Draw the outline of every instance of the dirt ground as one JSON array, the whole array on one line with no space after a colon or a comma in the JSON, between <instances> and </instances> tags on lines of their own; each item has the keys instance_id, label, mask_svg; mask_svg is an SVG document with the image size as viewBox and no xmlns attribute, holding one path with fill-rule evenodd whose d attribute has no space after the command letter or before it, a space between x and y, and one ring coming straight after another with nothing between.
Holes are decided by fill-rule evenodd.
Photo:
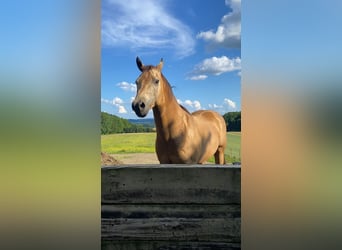
<instances>
[{"instance_id":1,"label":"dirt ground","mask_svg":"<svg viewBox=\"0 0 342 250\"><path fill-rule=\"evenodd\" d=\"M140 153L120 154L111 154L101 153L101 165L104 166L112 165L133 164L159 164L159 162L156 154L154 153ZM205 164L214 164L208 162Z\"/></svg>"},{"instance_id":2,"label":"dirt ground","mask_svg":"<svg viewBox=\"0 0 342 250\"><path fill-rule=\"evenodd\" d=\"M159 162L155 153L141 153L121 154L109 154L102 152L101 153L101 165L104 166L114 165L131 164L159 164Z\"/></svg>"},{"instance_id":3,"label":"dirt ground","mask_svg":"<svg viewBox=\"0 0 342 250\"><path fill-rule=\"evenodd\" d=\"M122 162L118 160L114 157L106 153L102 152L101 153L101 165L103 166L114 165L118 165L123 164Z\"/></svg>"},{"instance_id":4,"label":"dirt ground","mask_svg":"<svg viewBox=\"0 0 342 250\"><path fill-rule=\"evenodd\" d=\"M155 153L132 153L130 154L111 154L111 156L120 161L124 163L122 164L159 164L159 162Z\"/></svg>"}]
</instances>

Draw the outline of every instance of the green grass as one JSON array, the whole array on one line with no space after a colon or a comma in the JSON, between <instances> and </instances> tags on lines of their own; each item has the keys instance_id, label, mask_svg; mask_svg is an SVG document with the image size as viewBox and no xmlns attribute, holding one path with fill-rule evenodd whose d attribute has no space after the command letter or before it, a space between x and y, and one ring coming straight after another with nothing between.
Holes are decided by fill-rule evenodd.
<instances>
[{"instance_id":1,"label":"green grass","mask_svg":"<svg viewBox=\"0 0 342 250\"><path fill-rule=\"evenodd\" d=\"M225 151L225 158L227 163L237 162L241 162L241 156L240 152L241 144L241 132L228 132L227 135L227 145ZM211 162L215 162L214 157L212 157L207 161Z\"/></svg>"},{"instance_id":2,"label":"green grass","mask_svg":"<svg viewBox=\"0 0 342 250\"><path fill-rule=\"evenodd\" d=\"M155 152L155 145L156 133L126 133L122 134L101 135L101 151L112 154L123 153L151 153Z\"/></svg>"},{"instance_id":3,"label":"green grass","mask_svg":"<svg viewBox=\"0 0 342 250\"><path fill-rule=\"evenodd\" d=\"M101 151L112 154L125 153L155 153L155 143L156 133L128 133L126 134L119 134L101 135ZM227 146L225 150L225 158L228 163L239 161L241 161L240 153L241 139L241 132L227 132ZM209 159L209 162L215 162L213 157Z\"/></svg>"}]
</instances>

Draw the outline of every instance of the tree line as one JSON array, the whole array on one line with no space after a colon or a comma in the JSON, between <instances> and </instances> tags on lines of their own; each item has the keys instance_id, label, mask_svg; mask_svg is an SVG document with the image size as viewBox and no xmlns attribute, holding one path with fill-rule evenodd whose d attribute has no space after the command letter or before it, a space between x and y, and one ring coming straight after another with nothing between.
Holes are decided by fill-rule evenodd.
<instances>
[{"instance_id":1,"label":"tree line","mask_svg":"<svg viewBox=\"0 0 342 250\"><path fill-rule=\"evenodd\" d=\"M223 117L226 123L227 129L227 131L241 131L241 111L237 112L229 112L223 115Z\"/></svg>"},{"instance_id":2,"label":"tree line","mask_svg":"<svg viewBox=\"0 0 342 250\"><path fill-rule=\"evenodd\" d=\"M103 112L101 112L101 134L124 133L150 132L156 131L152 127L141 124L134 124L125 119L118 117L114 115ZM229 112L223 115L227 127L227 131L241 131L241 111L237 112Z\"/></svg>"},{"instance_id":3,"label":"tree line","mask_svg":"<svg viewBox=\"0 0 342 250\"><path fill-rule=\"evenodd\" d=\"M103 112L101 112L101 134L123 133L127 133L148 132L152 132L153 128L139 124L133 124L128 121L128 120L118 117L114 115Z\"/></svg>"}]
</instances>

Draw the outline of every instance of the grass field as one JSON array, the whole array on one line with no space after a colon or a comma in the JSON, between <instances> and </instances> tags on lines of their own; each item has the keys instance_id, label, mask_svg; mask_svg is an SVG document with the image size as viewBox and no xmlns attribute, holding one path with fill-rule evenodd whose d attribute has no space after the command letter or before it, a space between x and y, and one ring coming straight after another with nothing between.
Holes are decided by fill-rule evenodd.
<instances>
[{"instance_id":1,"label":"grass field","mask_svg":"<svg viewBox=\"0 0 342 250\"><path fill-rule=\"evenodd\" d=\"M101 151L111 154L126 153L155 153L155 143L156 133L128 133L126 134L119 134L101 135ZM241 161L240 153L241 141L241 132L227 132L227 146L225 150L225 157L227 162L232 162ZM214 158L212 158L208 161L214 162Z\"/></svg>"}]
</instances>

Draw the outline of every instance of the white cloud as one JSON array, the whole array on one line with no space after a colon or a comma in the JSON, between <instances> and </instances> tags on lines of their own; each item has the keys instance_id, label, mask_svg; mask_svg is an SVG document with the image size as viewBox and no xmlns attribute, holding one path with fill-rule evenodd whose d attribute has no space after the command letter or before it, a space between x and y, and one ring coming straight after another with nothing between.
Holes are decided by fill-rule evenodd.
<instances>
[{"instance_id":1,"label":"white cloud","mask_svg":"<svg viewBox=\"0 0 342 250\"><path fill-rule=\"evenodd\" d=\"M123 100L121 98L117 97L115 97L112 102L113 102L114 105L118 105L123 103Z\"/></svg>"},{"instance_id":2,"label":"white cloud","mask_svg":"<svg viewBox=\"0 0 342 250\"><path fill-rule=\"evenodd\" d=\"M200 102L195 100L193 103L194 108L197 110L201 109L201 105Z\"/></svg>"},{"instance_id":3,"label":"white cloud","mask_svg":"<svg viewBox=\"0 0 342 250\"><path fill-rule=\"evenodd\" d=\"M192 106L192 101L188 100L186 100L185 99L184 104L188 106Z\"/></svg>"},{"instance_id":4,"label":"white cloud","mask_svg":"<svg viewBox=\"0 0 342 250\"><path fill-rule=\"evenodd\" d=\"M208 104L209 108L216 109L220 109L224 107L222 105L212 104Z\"/></svg>"},{"instance_id":5,"label":"white cloud","mask_svg":"<svg viewBox=\"0 0 342 250\"><path fill-rule=\"evenodd\" d=\"M231 59L225 56L221 56L223 57L214 57L208 58L204 60L195 66L195 68L192 73L194 76L192 77L197 77L200 75L211 74L215 75L219 75L226 72L229 72L242 69L241 68L241 60L239 57L233 58Z\"/></svg>"},{"instance_id":6,"label":"white cloud","mask_svg":"<svg viewBox=\"0 0 342 250\"><path fill-rule=\"evenodd\" d=\"M118 113L123 114L127 113L127 111L124 106L120 105L119 104L119 108Z\"/></svg>"},{"instance_id":7,"label":"white cloud","mask_svg":"<svg viewBox=\"0 0 342 250\"><path fill-rule=\"evenodd\" d=\"M123 114L127 113L127 111L123 105L121 105L125 103L124 102L121 98L117 97L113 98L112 100L101 98L101 102L107 104L111 105L118 108L118 113Z\"/></svg>"},{"instance_id":8,"label":"white cloud","mask_svg":"<svg viewBox=\"0 0 342 250\"><path fill-rule=\"evenodd\" d=\"M232 111L235 111L236 109L236 103L233 101L227 98L224 98L223 102L220 105L216 104L208 104L209 109L215 110L216 111L222 114Z\"/></svg>"},{"instance_id":9,"label":"white cloud","mask_svg":"<svg viewBox=\"0 0 342 250\"><path fill-rule=\"evenodd\" d=\"M101 97L101 102L104 103L109 104L114 106L118 106L119 104L123 104L123 100L121 98L117 97L116 97L111 100L106 99L102 98Z\"/></svg>"},{"instance_id":10,"label":"white cloud","mask_svg":"<svg viewBox=\"0 0 342 250\"><path fill-rule=\"evenodd\" d=\"M130 83L123 81L124 82L119 82L117 85L117 86L126 91L136 92L136 84Z\"/></svg>"},{"instance_id":11,"label":"white cloud","mask_svg":"<svg viewBox=\"0 0 342 250\"><path fill-rule=\"evenodd\" d=\"M226 0L224 3L232 9L232 11L222 17L221 22L215 31L212 30L201 32L197 35L197 38L201 38L206 41L210 43L212 47L238 48L242 47L241 46L241 0Z\"/></svg>"},{"instance_id":12,"label":"white cloud","mask_svg":"<svg viewBox=\"0 0 342 250\"><path fill-rule=\"evenodd\" d=\"M114 103L112 101L107 99L101 98L101 103L110 104Z\"/></svg>"},{"instance_id":13,"label":"white cloud","mask_svg":"<svg viewBox=\"0 0 342 250\"><path fill-rule=\"evenodd\" d=\"M192 101L190 100L185 100L184 102L178 99L177 98L178 103L185 106L187 108L196 110L200 110L202 107L201 108L201 103L197 100Z\"/></svg>"},{"instance_id":14,"label":"white cloud","mask_svg":"<svg viewBox=\"0 0 342 250\"><path fill-rule=\"evenodd\" d=\"M124 0L107 0L103 5L106 7L102 11L103 15L103 19L101 27L101 38L103 45L107 46L122 47L127 47L135 49L143 48L164 49L174 49L176 55L180 57L188 56L194 53L195 42L192 36L190 28L174 17L164 8L165 1L151 0Z\"/></svg>"},{"instance_id":15,"label":"white cloud","mask_svg":"<svg viewBox=\"0 0 342 250\"><path fill-rule=\"evenodd\" d=\"M227 98L225 98L224 101L224 103L228 105L228 107L232 108L233 109L237 108L236 107L236 103L231 100Z\"/></svg>"},{"instance_id":16,"label":"white cloud","mask_svg":"<svg viewBox=\"0 0 342 250\"><path fill-rule=\"evenodd\" d=\"M194 80L203 80L207 78L209 76L205 75L197 75L193 76L187 79Z\"/></svg>"}]
</instances>

